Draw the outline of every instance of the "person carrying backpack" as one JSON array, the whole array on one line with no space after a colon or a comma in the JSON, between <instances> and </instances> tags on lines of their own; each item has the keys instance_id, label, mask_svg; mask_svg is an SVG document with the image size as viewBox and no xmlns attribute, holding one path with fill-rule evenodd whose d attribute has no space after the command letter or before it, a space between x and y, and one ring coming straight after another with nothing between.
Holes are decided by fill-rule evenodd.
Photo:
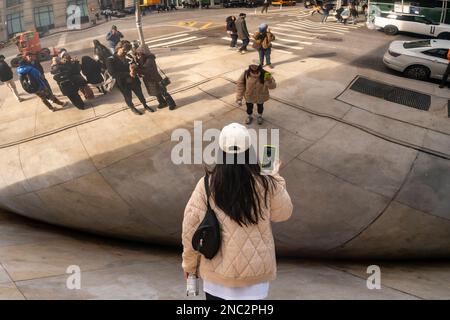
<instances>
[{"instance_id":1,"label":"person carrying backpack","mask_svg":"<svg viewBox=\"0 0 450 320\"><path fill-rule=\"evenodd\" d=\"M238 35L236 27L236 17L234 16L228 16L226 20L226 29L229 36L231 37L230 48L234 49L235 48L237 43Z\"/></svg>"},{"instance_id":2,"label":"person carrying backpack","mask_svg":"<svg viewBox=\"0 0 450 320\"><path fill-rule=\"evenodd\" d=\"M270 68L274 68L271 64L271 53L272 43L275 39L275 37L269 30L267 24L263 23L259 27L258 31L253 35L254 41L254 47L258 50L259 54L260 65L264 65L264 57L266 60L266 65Z\"/></svg>"},{"instance_id":3,"label":"person carrying backpack","mask_svg":"<svg viewBox=\"0 0 450 320\"><path fill-rule=\"evenodd\" d=\"M60 106L66 106L67 103L59 100L50 90L43 78L41 72L34 67L28 64L24 61L21 61L19 67L17 67L16 71L19 76L19 79L23 88L26 92L36 94L42 101L47 107L51 112L56 111L56 108L51 104L53 103Z\"/></svg>"},{"instance_id":4,"label":"person carrying backpack","mask_svg":"<svg viewBox=\"0 0 450 320\"><path fill-rule=\"evenodd\" d=\"M250 134L246 127L240 124L232 123L223 128L219 137L218 163L199 180L185 208L182 230L182 241L183 247L182 266L186 280L192 275L196 275L203 279L203 287L207 300L254 300L267 298L270 282L276 278L276 260L274 240L271 223L289 220L293 210L292 201L286 189L286 182L279 174L280 163L275 161L274 170L270 175L262 175L260 166L256 160L256 152L250 144ZM219 247L215 254L208 258L194 249L193 242L196 232L207 213L208 206L213 211L220 226Z\"/></svg>"},{"instance_id":5,"label":"person carrying backpack","mask_svg":"<svg viewBox=\"0 0 450 320\"><path fill-rule=\"evenodd\" d=\"M23 100L20 96L17 90L17 88L13 79L13 73L10 66L5 62L5 57L4 55L0 55L0 81L6 84L9 89L10 89L17 101L22 102Z\"/></svg>"},{"instance_id":6,"label":"person carrying backpack","mask_svg":"<svg viewBox=\"0 0 450 320\"><path fill-rule=\"evenodd\" d=\"M245 98L247 111L247 115L246 124L250 124L253 120L253 111L254 105L256 102L258 115L257 121L260 126L263 122L264 102L268 101L270 97L269 93L269 89L273 89L276 88L276 84L275 80L270 73L265 71L261 65L250 65L248 69L241 75L237 82L237 86L236 101L240 107L242 104L242 99Z\"/></svg>"}]
</instances>

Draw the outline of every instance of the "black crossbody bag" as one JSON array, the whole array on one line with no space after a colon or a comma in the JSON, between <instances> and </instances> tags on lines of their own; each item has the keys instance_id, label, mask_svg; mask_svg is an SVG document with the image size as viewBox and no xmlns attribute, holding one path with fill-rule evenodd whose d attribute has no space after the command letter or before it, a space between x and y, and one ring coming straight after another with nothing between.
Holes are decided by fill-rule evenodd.
<instances>
[{"instance_id":1,"label":"black crossbody bag","mask_svg":"<svg viewBox=\"0 0 450 320\"><path fill-rule=\"evenodd\" d=\"M209 200L210 195L208 174L204 176L204 181L207 198L207 211L203 220L195 232L192 239L192 245L194 249L204 255L208 259L212 259L217 253L220 247L221 242L221 238L220 225L218 220L215 214L210 205Z\"/></svg>"}]
</instances>

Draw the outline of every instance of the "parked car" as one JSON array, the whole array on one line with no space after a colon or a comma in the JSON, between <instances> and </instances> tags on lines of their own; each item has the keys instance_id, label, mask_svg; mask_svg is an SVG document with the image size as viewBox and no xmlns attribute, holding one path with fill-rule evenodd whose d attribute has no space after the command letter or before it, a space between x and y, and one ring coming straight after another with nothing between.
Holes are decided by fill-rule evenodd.
<instances>
[{"instance_id":1,"label":"parked car","mask_svg":"<svg viewBox=\"0 0 450 320\"><path fill-rule=\"evenodd\" d=\"M394 70L401 72L407 77L419 80L426 80L430 78L439 79L441 80L449 62L447 58L447 55L450 48L450 40L428 39L424 40L408 41L394 41L390 44L389 48L383 57L383 61L386 66Z\"/></svg>"},{"instance_id":2,"label":"parked car","mask_svg":"<svg viewBox=\"0 0 450 320\"><path fill-rule=\"evenodd\" d=\"M122 18L126 16L126 14L122 12L115 10L113 10L111 16L118 18Z\"/></svg>"},{"instance_id":3,"label":"parked car","mask_svg":"<svg viewBox=\"0 0 450 320\"><path fill-rule=\"evenodd\" d=\"M377 29L382 29L387 35L394 35L400 32L409 32L423 35L436 37L440 39L445 39L450 40L450 25L446 24L437 23L422 15L398 13L381 13L381 15L375 17L374 24Z\"/></svg>"},{"instance_id":4,"label":"parked car","mask_svg":"<svg viewBox=\"0 0 450 320\"><path fill-rule=\"evenodd\" d=\"M135 10L136 10L135 6L127 6L129 7L125 7L122 11L124 12L122 13L129 14L135 14Z\"/></svg>"}]
</instances>

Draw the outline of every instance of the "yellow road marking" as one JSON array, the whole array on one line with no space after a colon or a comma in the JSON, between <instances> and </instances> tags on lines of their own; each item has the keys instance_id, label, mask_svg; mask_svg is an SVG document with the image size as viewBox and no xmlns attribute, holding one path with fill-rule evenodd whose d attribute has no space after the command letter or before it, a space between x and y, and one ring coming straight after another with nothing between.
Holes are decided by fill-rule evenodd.
<instances>
[{"instance_id":1,"label":"yellow road marking","mask_svg":"<svg viewBox=\"0 0 450 320\"><path fill-rule=\"evenodd\" d=\"M200 28L201 29L206 29L211 25L212 25L211 21L210 23L207 23Z\"/></svg>"}]
</instances>

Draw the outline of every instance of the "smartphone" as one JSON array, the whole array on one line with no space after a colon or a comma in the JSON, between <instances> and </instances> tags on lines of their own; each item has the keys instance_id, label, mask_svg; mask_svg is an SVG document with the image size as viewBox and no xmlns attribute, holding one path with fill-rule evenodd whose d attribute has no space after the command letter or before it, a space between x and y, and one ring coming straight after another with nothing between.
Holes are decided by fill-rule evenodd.
<instances>
[{"instance_id":1,"label":"smartphone","mask_svg":"<svg viewBox=\"0 0 450 320\"><path fill-rule=\"evenodd\" d=\"M271 145L265 145L263 150L263 154L261 164L261 168L263 172L272 172L274 169L274 165L276 158L276 147Z\"/></svg>"}]
</instances>

